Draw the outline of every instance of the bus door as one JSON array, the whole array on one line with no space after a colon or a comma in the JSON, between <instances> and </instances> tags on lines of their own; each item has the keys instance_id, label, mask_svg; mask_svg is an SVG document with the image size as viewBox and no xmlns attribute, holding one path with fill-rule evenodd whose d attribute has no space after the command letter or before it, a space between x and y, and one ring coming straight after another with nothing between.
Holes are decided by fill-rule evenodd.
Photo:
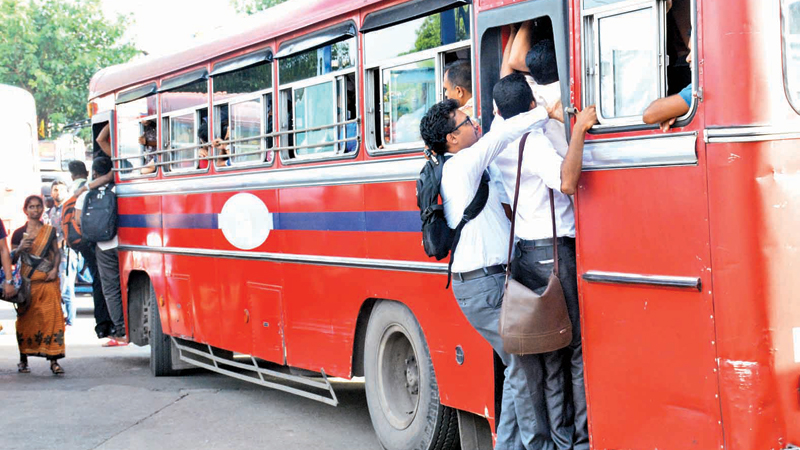
<instances>
[{"instance_id":1,"label":"bus door","mask_svg":"<svg viewBox=\"0 0 800 450\"><path fill-rule=\"evenodd\" d=\"M723 444L716 356L715 319L712 293L708 202L704 142L697 136L703 128L703 106L699 96L697 67L686 63L695 6L693 0L647 1L579 0L581 24L575 24L573 75L582 82L580 96L576 92L574 102L597 106L599 122L585 145L584 170L576 197L578 277L581 301L583 350L591 436L594 448L720 448ZM655 99L678 93L693 81L690 110L665 132L643 122L643 112Z\"/></svg>"}]
</instances>

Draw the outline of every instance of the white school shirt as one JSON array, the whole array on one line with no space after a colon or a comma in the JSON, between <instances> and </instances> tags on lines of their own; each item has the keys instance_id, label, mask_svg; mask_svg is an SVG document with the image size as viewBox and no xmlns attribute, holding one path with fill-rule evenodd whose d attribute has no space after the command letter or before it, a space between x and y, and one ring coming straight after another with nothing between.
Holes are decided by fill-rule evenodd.
<instances>
[{"instance_id":1,"label":"white school shirt","mask_svg":"<svg viewBox=\"0 0 800 450\"><path fill-rule=\"evenodd\" d=\"M575 223L573 206L569 196L560 192L561 182L561 165L563 160L540 127L531 131L526 142L523 160L521 182L515 228L515 238L526 240L552 238L552 224L548 188L554 189L554 202L557 228L556 232L558 237L575 237ZM520 138L508 145L495 160L495 164L499 170L506 193L513 205L517 175ZM504 121L501 116L495 116L495 123Z\"/></svg>"},{"instance_id":2,"label":"white school shirt","mask_svg":"<svg viewBox=\"0 0 800 450\"><path fill-rule=\"evenodd\" d=\"M118 238L116 233L113 238L107 241L97 242L97 246L103 251L113 249L118 247ZM88 190L79 196L76 200L75 205L75 209L82 212L83 207ZM111 188L113 192L116 192L115 186ZM87 181L87 185L91 181L90 177ZM107 185L102 188L107 188Z\"/></svg>"},{"instance_id":3,"label":"white school shirt","mask_svg":"<svg viewBox=\"0 0 800 450\"><path fill-rule=\"evenodd\" d=\"M449 157L443 169L441 188L446 221L451 228L456 228L461 220L465 209L472 200L478 188L483 173L497 156L510 142L521 137L524 132L530 129L541 128L547 120L547 112L543 107L535 109L494 125L491 130L472 146L462 150ZM508 241L510 230L510 224L500 203L500 191L495 183L490 183L488 201L480 214L464 226L455 255L452 271L458 273L467 272L507 262Z\"/></svg>"},{"instance_id":4,"label":"white school shirt","mask_svg":"<svg viewBox=\"0 0 800 450\"><path fill-rule=\"evenodd\" d=\"M524 75L531 89L534 97L538 105L548 107L556 103L561 97L560 83L558 81L545 85L540 85L535 82L532 76ZM545 136L550 140L557 153L564 159L568 150L568 144L566 139L565 124L557 120L551 120L545 125L544 132Z\"/></svg>"}]
</instances>

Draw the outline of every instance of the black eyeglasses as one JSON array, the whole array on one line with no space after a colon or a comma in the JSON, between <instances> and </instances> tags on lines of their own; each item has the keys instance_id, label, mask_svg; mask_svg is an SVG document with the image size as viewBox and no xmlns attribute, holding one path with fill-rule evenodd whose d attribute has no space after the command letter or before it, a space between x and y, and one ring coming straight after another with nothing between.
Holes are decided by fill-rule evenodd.
<instances>
[{"instance_id":1,"label":"black eyeglasses","mask_svg":"<svg viewBox=\"0 0 800 450\"><path fill-rule=\"evenodd\" d=\"M474 126L469 116L467 116L466 119L456 126L453 129L450 133L452 133L456 131L465 124L469 123L471 127L472 126L474 129Z\"/></svg>"}]
</instances>

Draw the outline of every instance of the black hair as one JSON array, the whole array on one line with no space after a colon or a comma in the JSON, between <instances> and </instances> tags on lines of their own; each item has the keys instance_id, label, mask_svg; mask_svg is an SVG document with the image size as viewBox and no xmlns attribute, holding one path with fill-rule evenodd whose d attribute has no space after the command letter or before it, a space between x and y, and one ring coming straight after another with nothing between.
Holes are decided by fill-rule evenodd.
<instances>
[{"instance_id":1,"label":"black hair","mask_svg":"<svg viewBox=\"0 0 800 450\"><path fill-rule=\"evenodd\" d=\"M501 116L505 119L513 117L521 113L529 111L531 103L534 99L530 87L525 79L525 76L520 73L513 73L504 77L496 83L493 89L493 97Z\"/></svg>"},{"instance_id":2,"label":"black hair","mask_svg":"<svg viewBox=\"0 0 800 450\"><path fill-rule=\"evenodd\" d=\"M26 210L32 200L38 200L42 206L43 208L45 204L43 198L39 195L31 195L27 197L26 197L24 201L23 211L24 210Z\"/></svg>"},{"instance_id":3,"label":"black hair","mask_svg":"<svg viewBox=\"0 0 800 450\"><path fill-rule=\"evenodd\" d=\"M453 86L459 86L465 89L469 92L472 93L471 67L469 61L463 60L458 60L445 67L445 75Z\"/></svg>"},{"instance_id":4,"label":"black hair","mask_svg":"<svg viewBox=\"0 0 800 450\"><path fill-rule=\"evenodd\" d=\"M221 129L221 133L219 137L224 140L228 130L229 126L228 120L226 119L221 121L220 127Z\"/></svg>"},{"instance_id":5,"label":"black hair","mask_svg":"<svg viewBox=\"0 0 800 450\"><path fill-rule=\"evenodd\" d=\"M454 131L455 123L454 112L459 109L459 105L457 101L452 99L448 99L433 105L426 113L420 122L420 133L426 145L430 149L438 154L445 154L447 151L447 143L446 138L448 134Z\"/></svg>"},{"instance_id":6,"label":"black hair","mask_svg":"<svg viewBox=\"0 0 800 450\"><path fill-rule=\"evenodd\" d=\"M535 82L540 85L547 85L559 81L557 61L555 53L554 42L550 39L545 39L535 43L527 54L525 60L526 65Z\"/></svg>"},{"instance_id":7,"label":"black hair","mask_svg":"<svg viewBox=\"0 0 800 450\"><path fill-rule=\"evenodd\" d=\"M81 178L85 178L89 175L85 165L83 161L73 160L68 163L68 168L69 172L73 175Z\"/></svg>"},{"instance_id":8,"label":"black hair","mask_svg":"<svg viewBox=\"0 0 800 450\"><path fill-rule=\"evenodd\" d=\"M101 156L93 160L92 169L96 178L107 174L112 171L112 162L110 158L106 156Z\"/></svg>"},{"instance_id":9,"label":"black hair","mask_svg":"<svg viewBox=\"0 0 800 450\"><path fill-rule=\"evenodd\" d=\"M57 185L62 185L66 187L66 183L64 181L60 180L54 180L51 184L51 189Z\"/></svg>"},{"instance_id":10,"label":"black hair","mask_svg":"<svg viewBox=\"0 0 800 450\"><path fill-rule=\"evenodd\" d=\"M202 143L207 143L208 141L208 126L207 121L202 121L198 128L197 135L201 142Z\"/></svg>"}]
</instances>

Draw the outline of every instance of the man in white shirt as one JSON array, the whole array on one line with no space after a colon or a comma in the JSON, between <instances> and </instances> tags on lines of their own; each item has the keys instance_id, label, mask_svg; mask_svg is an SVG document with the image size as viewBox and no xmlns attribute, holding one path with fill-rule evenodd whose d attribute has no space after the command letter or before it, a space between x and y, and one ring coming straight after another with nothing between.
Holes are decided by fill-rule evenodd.
<instances>
[{"instance_id":1,"label":"man in white shirt","mask_svg":"<svg viewBox=\"0 0 800 450\"><path fill-rule=\"evenodd\" d=\"M461 220L465 209L475 195L484 173L494 158L512 141L531 129L540 129L547 120L547 112L541 107L519 115L493 127L491 131L479 139L477 128L454 100L446 100L433 106L420 122L420 134L430 150L448 157L443 168L441 187L445 216L449 226L455 229ZM510 226L500 202L497 185L490 182L488 201L479 215L464 226L455 252L453 264L453 291L462 311L470 323L492 346L507 366L512 365L512 356L504 352L498 330L499 317L503 294L504 275ZM521 449L520 426L527 426L527 418L517 417L515 403L523 403L530 400L526 393L527 387L507 376L504 384L501 414L497 422L497 441L495 449Z\"/></svg>"},{"instance_id":2,"label":"man in white shirt","mask_svg":"<svg viewBox=\"0 0 800 450\"><path fill-rule=\"evenodd\" d=\"M95 253L98 270L100 276L103 294L110 317L113 324L110 337L119 338L126 336L124 318L124 314L121 295L120 274L118 254L118 239L116 233L111 240L96 243ZM94 178L89 184L80 190L80 195L76 203L76 209L82 210L84 205L86 192L87 187L91 189L115 189L113 183L112 160L108 157L102 156L95 159L92 166ZM117 343L116 339L112 339L106 346L127 345L125 344Z\"/></svg>"},{"instance_id":3,"label":"man in white shirt","mask_svg":"<svg viewBox=\"0 0 800 450\"><path fill-rule=\"evenodd\" d=\"M573 338L570 346L563 350L544 354L518 356L510 370L512 377L525 380L535 398L536 409L530 412L536 426L536 432L549 435L556 449L589 449L584 383L575 253L575 227L573 207L569 196L575 193L581 172L585 134L597 120L595 108L591 106L578 114L569 147L563 159L546 135L538 130L530 133L526 142L523 157L515 231L517 242L511 267L513 277L529 288L540 293L545 289L553 269L553 233L548 190L553 189L560 270L559 274L573 328ZM528 110L533 96L522 74L516 73L503 78L495 87L493 93L499 115L494 122L513 117ZM495 160L506 192L513 204L517 178L520 138L506 148ZM572 396L566 395L565 357L571 368ZM523 444L536 442L537 436L526 436L523 429ZM570 414L566 399L572 397L575 417Z\"/></svg>"}]
</instances>

